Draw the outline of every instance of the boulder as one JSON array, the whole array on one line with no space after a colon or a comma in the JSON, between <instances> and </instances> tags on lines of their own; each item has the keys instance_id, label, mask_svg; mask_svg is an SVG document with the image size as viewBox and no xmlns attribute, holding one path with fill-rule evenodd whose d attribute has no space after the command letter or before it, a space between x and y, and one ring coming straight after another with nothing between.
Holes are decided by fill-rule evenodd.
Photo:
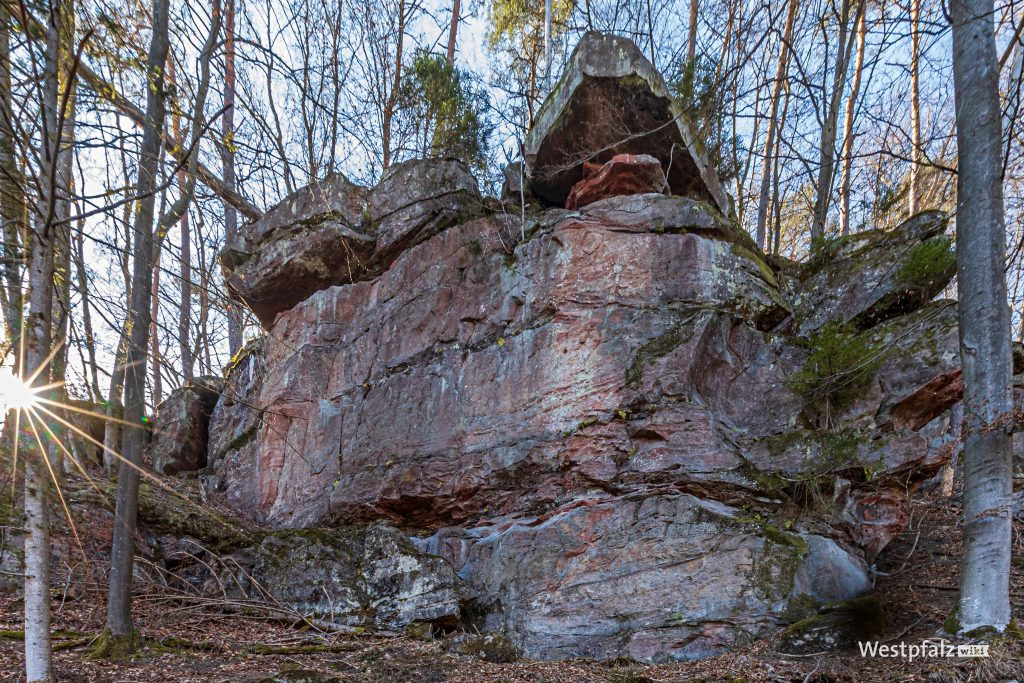
<instances>
[{"instance_id":1,"label":"boulder","mask_svg":"<svg viewBox=\"0 0 1024 683\"><path fill-rule=\"evenodd\" d=\"M388 169L377 186L368 193L367 214L376 237L374 257L377 262L387 262L401 251L430 237L445 228L468 220L482 211L482 201L476 181L465 164L455 159L417 159L394 165Z\"/></svg>"},{"instance_id":2,"label":"boulder","mask_svg":"<svg viewBox=\"0 0 1024 683\"><path fill-rule=\"evenodd\" d=\"M584 162L584 178L572 187L565 207L569 209L577 209L605 198L619 196L652 193L662 193L666 188L667 182L659 160L649 155L639 155L619 154L603 165Z\"/></svg>"},{"instance_id":3,"label":"boulder","mask_svg":"<svg viewBox=\"0 0 1024 683\"><path fill-rule=\"evenodd\" d=\"M475 180L463 162L449 159L420 159L393 165L375 188L368 189L354 184L339 172L292 193L257 221L247 225L228 241L219 259L230 296L245 304L268 330L277 314L290 309L314 293L331 286L370 279L382 270L402 250L461 220L480 212L482 202Z\"/></svg>"},{"instance_id":4,"label":"boulder","mask_svg":"<svg viewBox=\"0 0 1024 683\"><path fill-rule=\"evenodd\" d=\"M808 335L830 322L839 322L863 329L919 308L941 292L955 275L956 261L950 238L944 235L949 216L939 211L925 211L914 216L890 231L865 231L822 244L804 269L804 273L793 298L794 318L791 322L792 329L801 336Z\"/></svg>"},{"instance_id":5,"label":"boulder","mask_svg":"<svg viewBox=\"0 0 1024 683\"><path fill-rule=\"evenodd\" d=\"M542 659L626 657L647 662L697 658L722 652L751 637L776 630L794 605L849 599L870 587L865 563L827 538L791 532L749 521L735 508L683 494L582 499L540 518L505 520L457 534L447 530L423 541L424 547L447 554L475 594L480 630L505 632L526 657Z\"/></svg>"},{"instance_id":6,"label":"boulder","mask_svg":"<svg viewBox=\"0 0 1024 683\"><path fill-rule=\"evenodd\" d=\"M665 172L669 192L711 203L724 215L732 214L731 203L691 128L687 117L670 95L662 77L634 43L622 37L589 31L582 37L567 63L562 77L545 100L525 140L524 149L531 189L547 205L564 206L573 186L584 179L584 162L603 164L618 154L650 155L657 158Z\"/></svg>"},{"instance_id":7,"label":"boulder","mask_svg":"<svg viewBox=\"0 0 1024 683\"><path fill-rule=\"evenodd\" d=\"M444 524L478 517L491 508L528 510L584 486L597 470L619 471L614 461L633 448L628 430L667 429L622 420L617 413L639 399L638 377L692 333L690 324L709 307L749 323L736 325L769 327L787 314L769 270L753 252L716 236L730 232L690 199L642 195L603 200L578 213L534 230L528 240L507 253L506 225L497 217L466 222L404 252L378 280L322 290L279 318L266 342L266 375L247 403L258 407L262 420L245 459L247 469L221 475L227 490L255 492L239 509L258 521L287 526L323 525L332 519L369 520L382 515L397 520ZM621 224L606 218L620 200L635 208ZM579 452L581 473L567 478L562 463ZM706 429L711 444L726 427L714 419ZM669 463L672 458L644 446L636 452ZM522 495L521 476L533 477L535 492ZM655 421L681 419L669 410ZM323 377L318 383L298 378Z\"/></svg>"},{"instance_id":8,"label":"boulder","mask_svg":"<svg viewBox=\"0 0 1024 683\"><path fill-rule=\"evenodd\" d=\"M249 342L236 355L226 369L227 380L221 398L217 401L209 421L209 437L207 449L207 462L215 474L203 478L208 497L220 497L231 507L247 518L256 517L256 492L250 485L256 465L256 438L262 417L262 412L256 403L266 370L263 355L266 338L260 337Z\"/></svg>"},{"instance_id":9,"label":"boulder","mask_svg":"<svg viewBox=\"0 0 1024 683\"><path fill-rule=\"evenodd\" d=\"M352 183L342 174L336 173L323 180L297 190L265 213L258 221L246 225L227 242L219 257L226 286L232 297L247 306L265 327L270 325L277 314L292 307L320 289L336 284L356 281L368 276L375 240L364 217L367 190Z\"/></svg>"},{"instance_id":10,"label":"boulder","mask_svg":"<svg viewBox=\"0 0 1024 683\"><path fill-rule=\"evenodd\" d=\"M282 531L269 534L254 553L252 574L255 594L265 592L264 597L307 615L344 625L370 627L383 630L397 630L413 624L425 624L438 628L451 628L459 622L463 588L450 563L442 558L420 552L401 531L382 525L374 525L365 530L351 527Z\"/></svg>"},{"instance_id":11,"label":"boulder","mask_svg":"<svg viewBox=\"0 0 1024 683\"><path fill-rule=\"evenodd\" d=\"M169 475L202 469L207 463L208 429L211 415L224 387L224 380L214 377L201 377L176 389L159 405L150 448L154 468L159 474Z\"/></svg>"}]
</instances>

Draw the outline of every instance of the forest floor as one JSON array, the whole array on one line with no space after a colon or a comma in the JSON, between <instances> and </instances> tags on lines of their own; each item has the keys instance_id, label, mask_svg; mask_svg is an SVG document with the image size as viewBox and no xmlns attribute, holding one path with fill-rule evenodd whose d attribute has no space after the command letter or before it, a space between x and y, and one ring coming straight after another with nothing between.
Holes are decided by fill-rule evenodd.
<instances>
[{"instance_id":1,"label":"forest floor","mask_svg":"<svg viewBox=\"0 0 1024 683\"><path fill-rule=\"evenodd\" d=\"M139 681L323 682L328 681L437 683L523 681L629 683L672 681L991 681L1024 680L1024 643L1007 640L993 644L988 659L863 659L857 650L792 656L778 652L779 636L762 639L739 651L695 662L649 665L628 661L602 662L583 660L497 664L445 653L443 639L316 634L249 614L228 613L214 601L185 600L149 584L135 597L134 616L146 644L134 659L119 662L90 660L90 646L102 627L105 603L101 569L109 538L99 531L103 524L77 523L92 570L64 572L76 579L56 588L53 605L56 671L60 681L118 682ZM873 592L885 610L887 623L882 641L913 644L935 637L954 605L957 592L960 505L951 498L916 499L910 528L890 545L876 562L877 582ZM22 675L21 600L0 600L0 680L19 681ZM1024 616L1024 522L1016 521L1012 592L1014 615Z\"/></svg>"}]
</instances>

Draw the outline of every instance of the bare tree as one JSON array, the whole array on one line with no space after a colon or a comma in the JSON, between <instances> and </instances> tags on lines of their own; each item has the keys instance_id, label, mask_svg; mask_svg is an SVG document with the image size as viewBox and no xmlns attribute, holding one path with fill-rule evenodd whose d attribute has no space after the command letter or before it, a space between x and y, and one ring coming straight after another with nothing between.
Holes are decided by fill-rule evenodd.
<instances>
[{"instance_id":1,"label":"bare tree","mask_svg":"<svg viewBox=\"0 0 1024 683\"><path fill-rule=\"evenodd\" d=\"M761 249L766 249L766 228L769 198L770 182L772 177L771 166L776 145L776 137L779 102L782 95L783 86L787 78L789 55L793 38L793 32L799 4L799 0L790 0L784 30L780 40L778 62L767 120L767 130L765 140L764 155L758 204L756 230L756 240Z\"/></svg>"},{"instance_id":2,"label":"bare tree","mask_svg":"<svg viewBox=\"0 0 1024 683\"><path fill-rule=\"evenodd\" d=\"M131 617L131 594L135 528L138 499L139 474L144 438L145 389L151 289L153 270L152 264L154 216L164 121L166 116L165 68L169 50L168 24L169 0L154 0L152 32L147 61L147 100L136 192L139 199L134 224L133 252L134 256L129 329L125 363L124 419L121 453L123 460L119 468L109 582L105 640L98 649L103 654L130 651L135 647L136 634Z\"/></svg>"},{"instance_id":3,"label":"bare tree","mask_svg":"<svg viewBox=\"0 0 1024 683\"><path fill-rule=\"evenodd\" d=\"M816 197L811 226L811 240L823 237L827 221L835 172L835 147L839 110L845 86L853 36L850 27L851 13L855 24L859 21L860 14L864 11L865 0L842 0L838 21L838 34L831 90L828 101L824 103L819 149L819 160L816 187Z\"/></svg>"}]
</instances>

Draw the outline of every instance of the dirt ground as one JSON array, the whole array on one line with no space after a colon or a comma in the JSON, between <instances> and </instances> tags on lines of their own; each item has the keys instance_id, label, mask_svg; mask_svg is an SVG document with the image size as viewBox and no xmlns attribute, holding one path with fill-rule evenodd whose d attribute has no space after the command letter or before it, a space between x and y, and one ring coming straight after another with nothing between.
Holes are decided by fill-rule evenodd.
<instances>
[{"instance_id":1,"label":"dirt ground","mask_svg":"<svg viewBox=\"0 0 1024 683\"><path fill-rule=\"evenodd\" d=\"M1008 639L992 644L989 659L924 659L916 661L862 658L857 651L787 655L778 652L779 636L760 640L740 651L695 662L649 665L628 661L603 662L585 661L489 663L472 656L446 654L443 637L428 639L316 633L256 616L225 612L220 605L185 599L149 585L135 598L135 620L147 644L133 660L113 662L89 660L90 646L103 624L104 596L101 567L106 539L80 527L91 567L64 572L77 578L56 587L53 601L56 669L60 681L118 682L169 681L409 682L414 683L526 681L543 682L580 681L627 683L674 681L993 681L1024 680L1024 643ZM956 596L959 542L957 502L947 498L916 501L910 528L889 546L876 563L877 578L874 593L886 612L884 642L914 644L935 636L952 609ZM17 682L22 675L21 603L10 599L0 603L0 679ZM1024 617L1024 522L1016 522L1012 596L1015 616Z\"/></svg>"}]
</instances>

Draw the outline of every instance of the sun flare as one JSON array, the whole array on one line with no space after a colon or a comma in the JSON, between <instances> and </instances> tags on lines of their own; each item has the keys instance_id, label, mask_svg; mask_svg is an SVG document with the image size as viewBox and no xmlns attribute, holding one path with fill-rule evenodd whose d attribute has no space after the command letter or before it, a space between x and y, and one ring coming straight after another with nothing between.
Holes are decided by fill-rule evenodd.
<instances>
[{"instance_id":1,"label":"sun flare","mask_svg":"<svg viewBox=\"0 0 1024 683\"><path fill-rule=\"evenodd\" d=\"M39 399L38 393L39 389L32 387L22 379L14 375L9 368L1 368L0 373L0 404L5 410L10 409L24 410L34 407Z\"/></svg>"}]
</instances>

